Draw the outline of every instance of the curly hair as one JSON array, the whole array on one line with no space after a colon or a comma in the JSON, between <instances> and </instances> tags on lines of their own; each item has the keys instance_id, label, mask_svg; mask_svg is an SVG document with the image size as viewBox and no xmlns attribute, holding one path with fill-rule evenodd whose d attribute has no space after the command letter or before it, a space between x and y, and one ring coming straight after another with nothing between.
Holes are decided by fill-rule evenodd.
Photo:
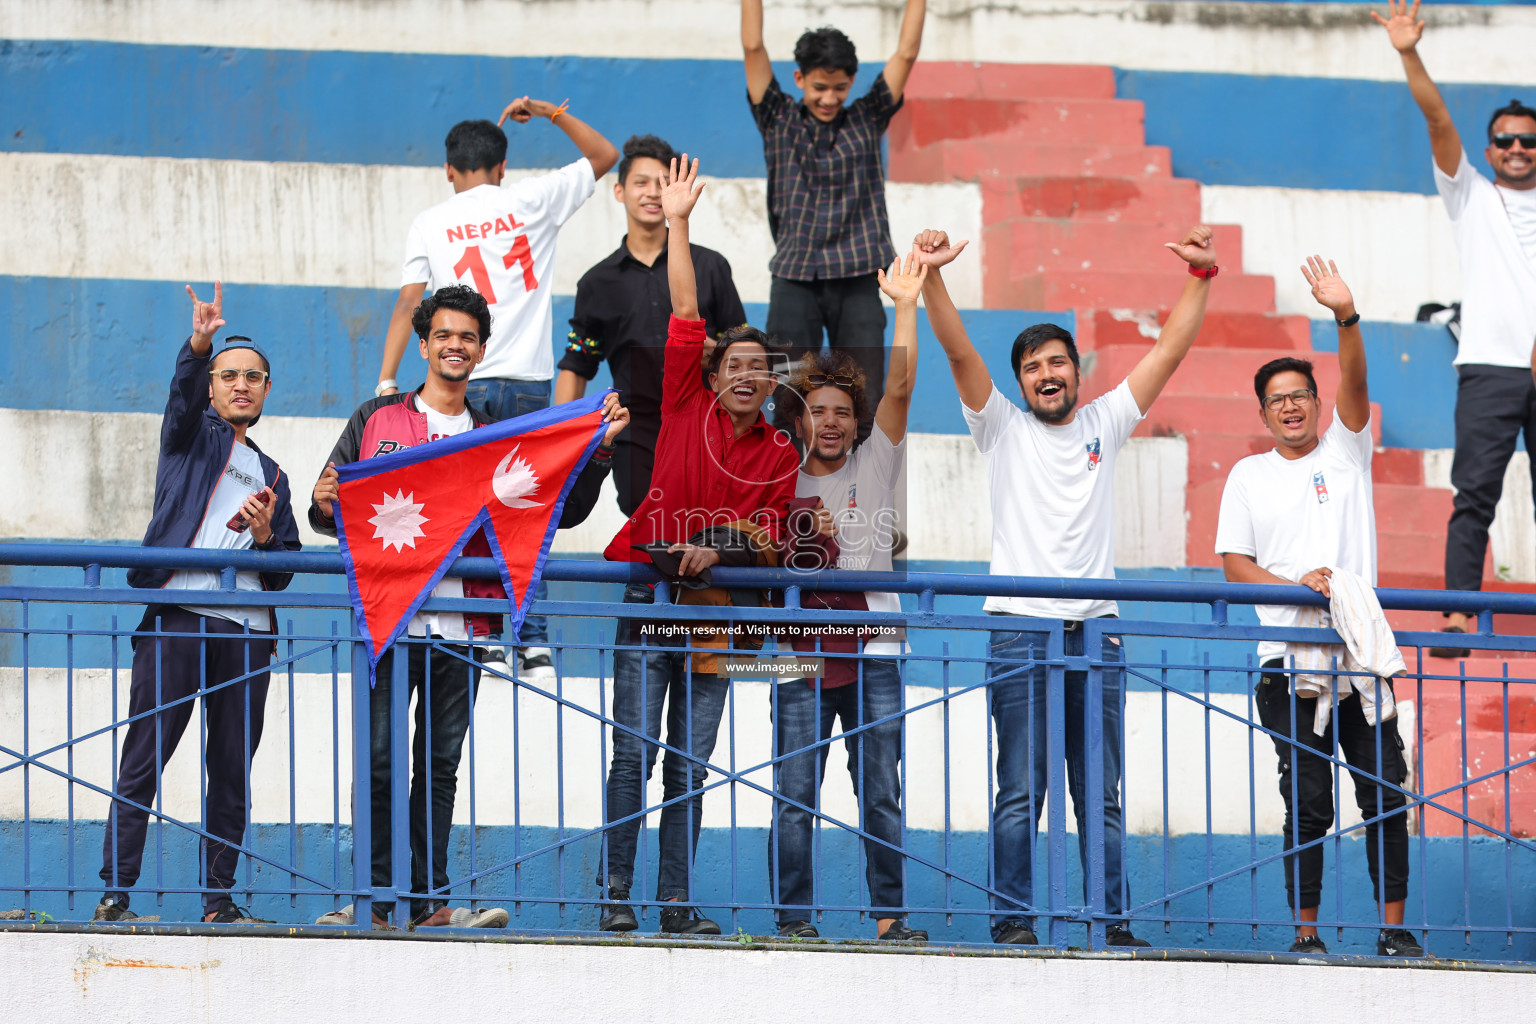
<instances>
[{"instance_id":1,"label":"curly hair","mask_svg":"<svg viewBox=\"0 0 1536 1024\"><path fill-rule=\"evenodd\" d=\"M464 285L450 285L437 290L422 300L412 313L411 324L418 337L424 341L429 337L433 317L439 309L448 309L464 313L475 318L478 323L482 348L488 344L492 326L492 318L486 301L479 293Z\"/></svg>"},{"instance_id":2,"label":"curly hair","mask_svg":"<svg viewBox=\"0 0 1536 1024\"><path fill-rule=\"evenodd\" d=\"M813 353L806 354L792 371L786 390L794 392L801 400L776 402L775 425L795 437L792 424L800 418L806 407L804 400L812 391L828 386L834 387L848 395L853 405L853 415L856 422L864 422L868 412L867 382L865 374L851 356L843 352ZM812 378L831 378L815 384L811 383ZM851 382L846 384L835 378L843 378Z\"/></svg>"},{"instance_id":3,"label":"curly hair","mask_svg":"<svg viewBox=\"0 0 1536 1024\"><path fill-rule=\"evenodd\" d=\"M666 140L652 134L631 136L623 145L622 158L618 167L618 180L621 185L626 182L631 168L637 159L648 158L658 161L664 169L668 168L671 160L678 157L677 153Z\"/></svg>"}]
</instances>

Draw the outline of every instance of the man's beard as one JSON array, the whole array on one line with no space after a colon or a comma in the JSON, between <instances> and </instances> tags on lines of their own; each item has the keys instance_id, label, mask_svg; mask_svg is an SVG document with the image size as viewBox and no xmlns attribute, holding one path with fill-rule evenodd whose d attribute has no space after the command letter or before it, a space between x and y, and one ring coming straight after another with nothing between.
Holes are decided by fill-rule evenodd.
<instances>
[{"instance_id":1,"label":"man's beard","mask_svg":"<svg viewBox=\"0 0 1536 1024\"><path fill-rule=\"evenodd\" d=\"M1062 394L1067 395L1060 406L1054 409L1043 409L1031 403L1031 410L1037 419L1048 424L1056 424L1063 421L1072 414L1075 409L1077 398L1076 394L1068 395L1064 387Z\"/></svg>"}]
</instances>

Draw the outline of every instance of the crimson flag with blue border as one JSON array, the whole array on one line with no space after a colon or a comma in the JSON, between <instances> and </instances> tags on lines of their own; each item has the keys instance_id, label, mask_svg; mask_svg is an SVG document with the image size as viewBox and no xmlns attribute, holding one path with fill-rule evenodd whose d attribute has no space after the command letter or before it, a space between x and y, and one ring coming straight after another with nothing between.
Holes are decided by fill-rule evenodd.
<instances>
[{"instance_id":1,"label":"crimson flag with blue border","mask_svg":"<svg viewBox=\"0 0 1536 1024\"><path fill-rule=\"evenodd\" d=\"M607 429L601 417L606 392L389 454L338 466L339 500L334 506L337 532L358 627L367 644L371 672L386 649L400 634L477 530L485 532L509 600L511 617L505 635L515 636L529 608L570 489Z\"/></svg>"}]
</instances>

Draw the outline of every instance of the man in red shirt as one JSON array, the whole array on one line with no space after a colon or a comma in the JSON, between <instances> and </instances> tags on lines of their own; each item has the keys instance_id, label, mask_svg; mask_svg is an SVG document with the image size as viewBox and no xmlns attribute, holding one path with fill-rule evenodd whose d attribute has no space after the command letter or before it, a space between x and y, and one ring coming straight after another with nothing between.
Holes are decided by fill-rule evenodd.
<instances>
[{"instance_id":1,"label":"man in red shirt","mask_svg":"<svg viewBox=\"0 0 1536 1024\"><path fill-rule=\"evenodd\" d=\"M722 554L696 536L708 528L747 519L778 538L780 518L793 494L799 462L791 441L762 416L762 406L777 384L770 370L770 346L763 332L747 326L727 329L704 365L704 321L699 319L695 275L689 248L688 218L703 187L685 153L681 166L674 159L661 203L668 222L668 280L673 310L665 349L661 423L650 492L604 551L608 560L646 562L650 556L636 547L663 541L680 560L678 576L692 576L720 562ZM691 670L683 637L653 635L642 620L620 620L615 641L613 715L617 723L606 789L607 856L600 881L609 899L599 926L606 931L632 931L639 925L628 902L646 785L658 753L653 741L660 739L663 705L667 703L667 754L663 766L665 806L660 815L657 900L682 903L689 901L692 862L701 826L703 786L729 684L716 674ZM688 905L662 910L660 931L685 934L719 934L719 926ZM626 588L624 602L650 604L655 600L651 585L632 583Z\"/></svg>"}]
</instances>

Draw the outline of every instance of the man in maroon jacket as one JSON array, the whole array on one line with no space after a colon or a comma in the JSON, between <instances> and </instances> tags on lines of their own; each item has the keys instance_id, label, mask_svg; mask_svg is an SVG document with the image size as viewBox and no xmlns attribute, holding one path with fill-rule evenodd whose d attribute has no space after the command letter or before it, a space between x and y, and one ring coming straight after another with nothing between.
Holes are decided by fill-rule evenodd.
<instances>
[{"instance_id":1,"label":"man in maroon jacket","mask_svg":"<svg viewBox=\"0 0 1536 1024\"><path fill-rule=\"evenodd\" d=\"M408 686L423 693L416 706L412 778L409 797L413 892L434 894L412 900L411 926L502 927L509 918L502 908L450 909L446 904L449 877L446 864L455 797L457 772L480 674L474 641L500 631L500 616L420 611L410 619L409 635L433 638L435 644L408 644ZM386 454L464 432L487 423L464 401L469 374L482 357L493 325L485 299L467 286L448 286L421 301L411 318L428 371L425 383L415 392L378 397L362 404L348 422L313 493L308 521L317 532L335 536L334 504L338 499L337 465ZM391 648L379 661L371 701L372 882L375 887L392 884L391 836L390 687L395 650ZM610 394L603 415L609 426L602 443L569 492L560 522L562 529L577 525L590 513L610 468L614 438L628 423L628 414ZM432 597L506 598L501 581L445 577L432 592ZM464 547L465 556L490 557L491 551L484 532L477 532ZM351 906L320 918L317 923L351 924ZM374 924L385 925L394 905L375 903ZM431 853L427 846L428 772L432 805Z\"/></svg>"}]
</instances>

